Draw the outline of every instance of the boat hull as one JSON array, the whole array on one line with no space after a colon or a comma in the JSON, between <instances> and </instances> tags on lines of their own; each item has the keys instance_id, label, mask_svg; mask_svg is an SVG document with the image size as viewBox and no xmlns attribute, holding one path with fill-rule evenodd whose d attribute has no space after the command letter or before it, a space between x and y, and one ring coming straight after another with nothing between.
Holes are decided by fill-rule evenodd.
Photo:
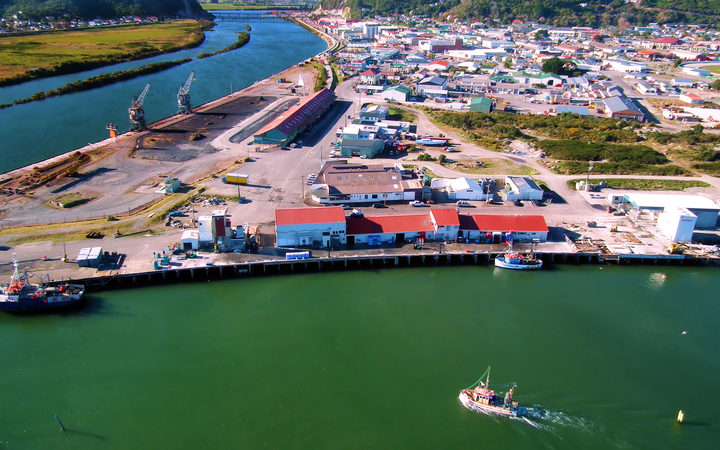
<instances>
[{"instance_id":1,"label":"boat hull","mask_svg":"<svg viewBox=\"0 0 720 450\"><path fill-rule=\"evenodd\" d=\"M448 140L438 139L425 139L421 138L416 140L416 143L421 145L434 146L441 146L447 144Z\"/></svg>"},{"instance_id":2,"label":"boat hull","mask_svg":"<svg viewBox=\"0 0 720 450\"><path fill-rule=\"evenodd\" d=\"M5 312L18 312L22 313L29 312L53 311L72 308L78 306L83 300L82 295L77 298L70 298L56 301L44 302L41 298L33 299L25 299L17 301L0 301L0 311Z\"/></svg>"},{"instance_id":3,"label":"boat hull","mask_svg":"<svg viewBox=\"0 0 720 450\"><path fill-rule=\"evenodd\" d=\"M463 406L472 411L485 414L494 414L512 417L517 417L517 411L509 408L499 407L501 406L487 405L474 401L463 392L461 392L458 397Z\"/></svg>"},{"instance_id":4,"label":"boat hull","mask_svg":"<svg viewBox=\"0 0 720 450\"><path fill-rule=\"evenodd\" d=\"M495 266L501 268L515 270L536 270L542 268L542 260L535 260L535 262L530 264L524 263L511 263L506 261L504 257L499 256L495 260Z\"/></svg>"}]
</instances>

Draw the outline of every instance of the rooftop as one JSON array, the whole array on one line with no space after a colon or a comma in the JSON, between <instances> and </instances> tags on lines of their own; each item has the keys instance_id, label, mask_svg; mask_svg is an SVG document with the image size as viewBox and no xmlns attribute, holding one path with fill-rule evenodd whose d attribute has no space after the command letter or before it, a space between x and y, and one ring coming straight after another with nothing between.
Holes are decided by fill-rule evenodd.
<instances>
[{"instance_id":1,"label":"rooftop","mask_svg":"<svg viewBox=\"0 0 720 450\"><path fill-rule=\"evenodd\" d=\"M357 218L349 217L347 220L347 234L350 235L411 232L434 231L434 226L431 219L430 214L415 214L411 215L391 215Z\"/></svg>"},{"instance_id":2,"label":"rooftop","mask_svg":"<svg viewBox=\"0 0 720 450\"><path fill-rule=\"evenodd\" d=\"M460 228L464 230L495 231L503 230L508 231L535 232L547 232L548 228L543 216L539 215L502 215L480 214L473 214L469 215L459 215Z\"/></svg>"},{"instance_id":3,"label":"rooftop","mask_svg":"<svg viewBox=\"0 0 720 450\"><path fill-rule=\"evenodd\" d=\"M328 223L341 223L345 222L345 215L342 207L337 206L335 207L304 208L297 208L279 209L275 210L276 222L276 226L287 225L309 224Z\"/></svg>"}]
</instances>

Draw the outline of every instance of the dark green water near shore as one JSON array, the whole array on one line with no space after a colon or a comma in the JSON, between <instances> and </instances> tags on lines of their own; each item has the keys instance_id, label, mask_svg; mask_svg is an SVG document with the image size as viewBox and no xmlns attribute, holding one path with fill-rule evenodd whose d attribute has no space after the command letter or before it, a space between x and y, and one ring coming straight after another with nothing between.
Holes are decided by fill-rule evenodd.
<instances>
[{"instance_id":1,"label":"dark green water near shore","mask_svg":"<svg viewBox=\"0 0 720 450\"><path fill-rule=\"evenodd\" d=\"M574 449L642 448L717 449L720 438L715 402L720 396L718 273L716 269L647 267L560 267L535 273L515 273L487 267L431 268L292 276L171 286L100 293L89 296L87 307L73 314L41 316L0 316L2 391L0 398L0 448L76 449L93 448L563 448ZM513 420L480 415L464 409L457 399L458 390L472 383L491 363L495 384L518 382L517 399L531 410L528 420ZM686 425L673 423L678 409L686 411ZM68 430L62 434L52 417L56 412Z\"/></svg>"}]
</instances>

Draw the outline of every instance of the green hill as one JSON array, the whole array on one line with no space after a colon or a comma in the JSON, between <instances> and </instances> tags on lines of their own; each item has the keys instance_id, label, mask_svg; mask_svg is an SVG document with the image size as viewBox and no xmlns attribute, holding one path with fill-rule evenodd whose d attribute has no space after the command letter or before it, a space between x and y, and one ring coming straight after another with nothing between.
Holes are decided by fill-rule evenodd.
<instances>
[{"instance_id":1,"label":"green hill","mask_svg":"<svg viewBox=\"0 0 720 450\"><path fill-rule=\"evenodd\" d=\"M556 26L607 26L646 25L653 22L662 23L697 23L720 24L720 0L642 0L638 3L630 3L623 0L586 0L582 2L562 0L442 0L431 2L420 0L321 0L320 5L326 9L346 8L352 17L364 17L376 15L392 15L402 13L409 15L448 16L465 20L476 20L494 23L509 23L517 19L524 21L540 21Z\"/></svg>"},{"instance_id":2,"label":"green hill","mask_svg":"<svg viewBox=\"0 0 720 450\"><path fill-rule=\"evenodd\" d=\"M18 17L23 19L36 20L49 16L87 19L100 18L111 18L127 16L190 17L194 18L207 17L207 15L202 9L196 0L0 0L0 12L3 17L10 18Z\"/></svg>"}]
</instances>

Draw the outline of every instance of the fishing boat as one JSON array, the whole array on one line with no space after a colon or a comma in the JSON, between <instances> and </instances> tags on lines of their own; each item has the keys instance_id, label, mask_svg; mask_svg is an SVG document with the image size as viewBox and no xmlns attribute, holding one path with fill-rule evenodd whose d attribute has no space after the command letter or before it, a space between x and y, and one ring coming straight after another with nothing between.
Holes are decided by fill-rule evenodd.
<instances>
[{"instance_id":1,"label":"fishing boat","mask_svg":"<svg viewBox=\"0 0 720 450\"><path fill-rule=\"evenodd\" d=\"M512 417L518 417L518 402L513 400L514 391L517 386L513 385L505 395L501 395L490 388L490 367L488 367L481 377L472 385L460 391L459 398L460 402L468 409L472 411L487 414L495 414Z\"/></svg>"},{"instance_id":2,"label":"fishing boat","mask_svg":"<svg viewBox=\"0 0 720 450\"><path fill-rule=\"evenodd\" d=\"M495 266L501 268L519 270L536 270L542 268L543 261L535 257L534 251L524 254L513 250L510 242L504 254L500 255L495 258Z\"/></svg>"},{"instance_id":3,"label":"fishing boat","mask_svg":"<svg viewBox=\"0 0 720 450\"><path fill-rule=\"evenodd\" d=\"M439 146L447 144L450 139L444 138L427 136L423 136L416 139L416 143L421 145L434 146Z\"/></svg>"},{"instance_id":4,"label":"fishing boat","mask_svg":"<svg viewBox=\"0 0 720 450\"><path fill-rule=\"evenodd\" d=\"M19 271L17 260L13 254L13 273L8 284L0 286L0 311L13 312L29 312L60 309L73 306L81 302L84 292L84 286L66 283L48 285L42 284L34 285L29 282L27 271L21 275Z\"/></svg>"}]
</instances>

